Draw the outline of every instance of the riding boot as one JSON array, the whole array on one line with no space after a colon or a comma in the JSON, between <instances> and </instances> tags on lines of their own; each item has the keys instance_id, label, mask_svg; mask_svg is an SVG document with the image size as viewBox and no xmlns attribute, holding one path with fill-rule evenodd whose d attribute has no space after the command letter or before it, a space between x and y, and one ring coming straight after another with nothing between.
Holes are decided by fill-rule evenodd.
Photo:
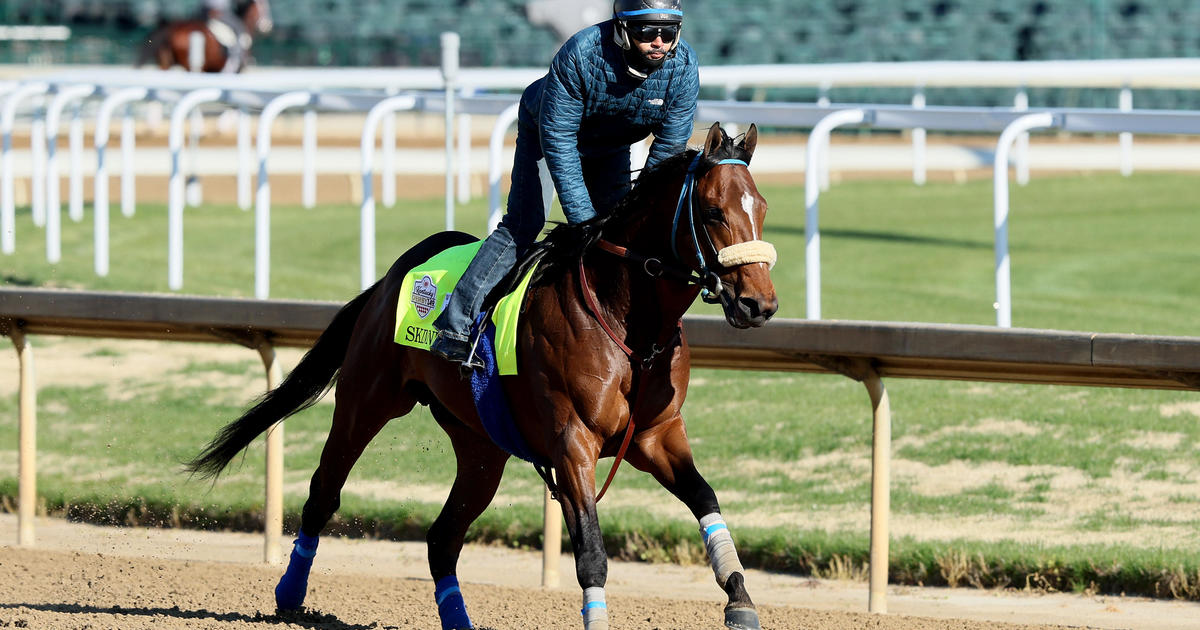
<instances>
[{"instance_id":1,"label":"riding boot","mask_svg":"<svg viewBox=\"0 0 1200 630\"><path fill-rule=\"evenodd\" d=\"M439 336L430 347L431 353L473 368L477 363L473 355L472 328L484 299L516 263L516 245L509 230L502 224L488 236L458 282L446 306L434 323L434 328L439 331Z\"/></svg>"},{"instance_id":2,"label":"riding boot","mask_svg":"<svg viewBox=\"0 0 1200 630\"><path fill-rule=\"evenodd\" d=\"M430 348L431 353L469 367L473 354L471 331L484 299L516 263L519 250L524 250L534 242L545 223L546 216L539 162L542 158L539 135L527 109L522 108L518 121L518 129L507 209L498 226L486 239L460 279L447 304L433 324L439 335Z\"/></svg>"}]
</instances>

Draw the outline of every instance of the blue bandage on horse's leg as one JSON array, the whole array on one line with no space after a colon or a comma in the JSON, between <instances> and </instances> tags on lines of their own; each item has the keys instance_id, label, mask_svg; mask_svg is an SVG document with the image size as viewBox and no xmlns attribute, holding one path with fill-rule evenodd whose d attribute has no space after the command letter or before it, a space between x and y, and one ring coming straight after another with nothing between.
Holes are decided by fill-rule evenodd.
<instances>
[{"instance_id":1,"label":"blue bandage on horse's leg","mask_svg":"<svg viewBox=\"0 0 1200 630\"><path fill-rule=\"evenodd\" d=\"M700 519L701 532L712 569L719 585L724 588L730 575L736 572L744 574L744 570L737 555L733 540L725 522L719 513L711 513Z\"/></svg>"},{"instance_id":2,"label":"blue bandage on horse's leg","mask_svg":"<svg viewBox=\"0 0 1200 630\"><path fill-rule=\"evenodd\" d=\"M439 579L435 586L435 597L443 630L454 630L465 629L474 627L467 613L457 578L454 574Z\"/></svg>"},{"instance_id":3,"label":"blue bandage on horse's leg","mask_svg":"<svg viewBox=\"0 0 1200 630\"><path fill-rule=\"evenodd\" d=\"M308 578L319 542L319 536L307 536L303 531L299 531L292 551L287 569L276 587L275 592L277 607L284 610L300 608L305 598L307 587Z\"/></svg>"},{"instance_id":4,"label":"blue bandage on horse's leg","mask_svg":"<svg viewBox=\"0 0 1200 630\"><path fill-rule=\"evenodd\" d=\"M608 630L608 620L605 589L601 587L589 587L583 591L583 607L581 611L585 630Z\"/></svg>"}]
</instances>

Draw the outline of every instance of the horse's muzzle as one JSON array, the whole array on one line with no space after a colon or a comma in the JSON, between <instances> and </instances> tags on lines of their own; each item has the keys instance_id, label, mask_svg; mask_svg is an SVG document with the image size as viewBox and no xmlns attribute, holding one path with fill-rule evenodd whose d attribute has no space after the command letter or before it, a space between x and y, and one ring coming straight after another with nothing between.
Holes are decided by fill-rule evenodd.
<instances>
[{"instance_id":1,"label":"horse's muzzle","mask_svg":"<svg viewBox=\"0 0 1200 630\"><path fill-rule=\"evenodd\" d=\"M778 311L778 299L773 295L769 298L758 298L743 296L734 298L723 292L721 301L725 314L727 322L736 328L743 329L762 326Z\"/></svg>"}]
</instances>

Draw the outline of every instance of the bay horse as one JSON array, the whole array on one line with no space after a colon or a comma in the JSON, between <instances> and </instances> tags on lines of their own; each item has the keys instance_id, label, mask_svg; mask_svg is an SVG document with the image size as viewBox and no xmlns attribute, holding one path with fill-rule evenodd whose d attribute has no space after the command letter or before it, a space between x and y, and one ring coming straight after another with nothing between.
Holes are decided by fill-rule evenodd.
<instances>
[{"instance_id":1,"label":"bay horse","mask_svg":"<svg viewBox=\"0 0 1200 630\"><path fill-rule=\"evenodd\" d=\"M189 60L191 33L201 33L204 37L204 55L200 71L208 73L231 72L241 72L248 63L253 33L268 33L273 29L269 0L237 0L234 10L234 18L241 21L242 28L236 29L222 21L203 15L166 24L158 28L147 37L139 54L137 66L152 62L161 69L165 70L177 65L191 71Z\"/></svg>"},{"instance_id":2,"label":"bay horse","mask_svg":"<svg viewBox=\"0 0 1200 630\"><path fill-rule=\"evenodd\" d=\"M759 137L755 124L736 140L714 123L701 149L688 149L645 172L613 211L584 223L557 225L534 248L541 258L523 305L517 336L518 375L500 377L515 423L529 450L553 472L542 471L562 509L574 552L585 630L608 629L605 593L607 561L597 514L596 465L600 457L624 458L634 467L649 474L686 505L698 521L716 581L726 594L725 626L741 629L759 629L758 614L745 586L744 572L714 492L694 464L681 411L689 382L690 354L680 318L699 295L722 307L726 321L736 329L763 326L779 307L769 270L776 257L774 247L762 239L767 206L747 168ZM279 610L300 609L321 532L339 506L341 490L354 463L384 424L423 403L450 438L457 461L457 473L444 506L427 532L428 560L443 629L472 628L455 572L467 529L494 498L509 454L489 438L459 365L393 341L397 301L405 273L440 250L477 240L459 231L432 235L400 256L383 278L345 305L288 377L237 420L227 425L186 467L191 473L215 479L233 458L261 434L290 415L315 403L336 382L336 401L331 428L311 484L289 565L274 592Z\"/></svg>"}]
</instances>

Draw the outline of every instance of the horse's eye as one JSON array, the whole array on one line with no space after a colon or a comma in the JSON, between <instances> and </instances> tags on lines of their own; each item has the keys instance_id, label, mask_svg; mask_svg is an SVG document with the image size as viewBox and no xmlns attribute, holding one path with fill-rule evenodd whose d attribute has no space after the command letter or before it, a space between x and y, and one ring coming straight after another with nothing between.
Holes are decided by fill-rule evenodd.
<instances>
[{"instance_id":1,"label":"horse's eye","mask_svg":"<svg viewBox=\"0 0 1200 630\"><path fill-rule=\"evenodd\" d=\"M723 210L718 207L710 207L704 211L704 219L706 223L717 224L725 222L725 215Z\"/></svg>"}]
</instances>

